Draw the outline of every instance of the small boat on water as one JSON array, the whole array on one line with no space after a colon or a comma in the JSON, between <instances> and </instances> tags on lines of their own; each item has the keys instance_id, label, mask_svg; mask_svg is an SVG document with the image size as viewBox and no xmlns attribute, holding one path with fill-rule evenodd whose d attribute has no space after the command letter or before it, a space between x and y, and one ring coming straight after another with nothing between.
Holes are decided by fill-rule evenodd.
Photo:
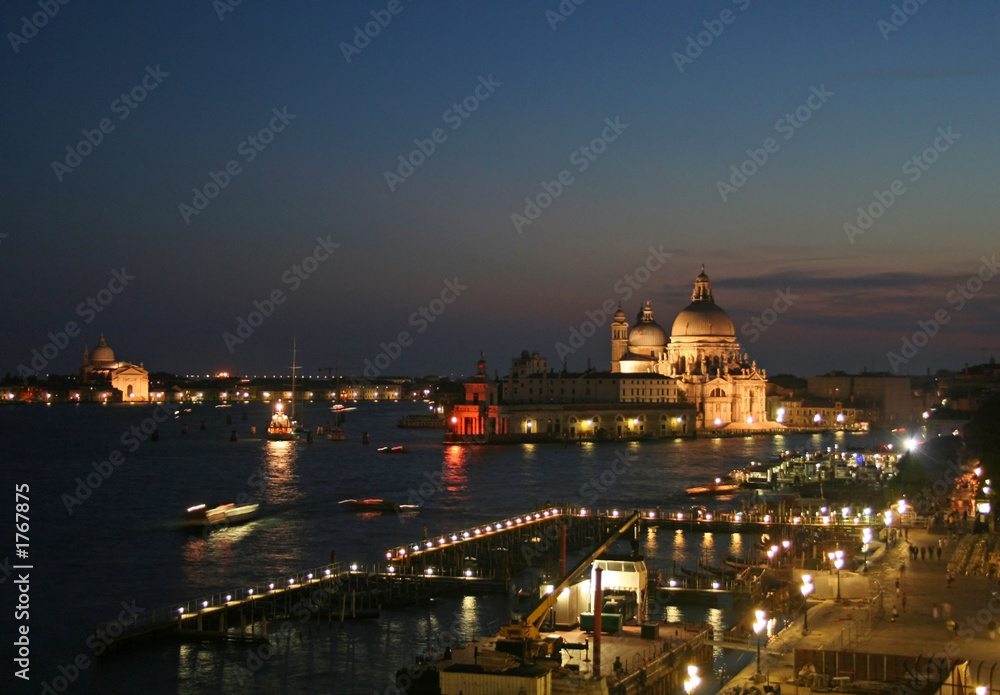
<instances>
[{"instance_id":1,"label":"small boat on water","mask_svg":"<svg viewBox=\"0 0 1000 695\"><path fill-rule=\"evenodd\" d=\"M743 488L744 484L742 480L732 477L725 478L717 478L711 483L705 485L688 488L684 491L690 496L721 496L734 494Z\"/></svg>"},{"instance_id":2,"label":"small boat on water","mask_svg":"<svg viewBox=\"0 0 1000 695\"><path fill-rule=\"evenodd\" d=\"M267 434L267 439L271 441L292 441L297 440L303 431L295 419L295 397L296 364L296 346L293 340L293 348L291 396L289 411L285 412L284 404L279 400L275 405L271 420L268 425Z\"/></svg>"},{"instance_id":3,"label":"small boat on water","mask_svg":"<svg viewBox=\"0 0 1000 695\"><path fill-rule=\"evenodd\" d=\"M404 447L398 445L390 447L386 446L380 447L376 450L380 453L387 453L398 454L405 453Z\"/></svg>"},{"instance_id":4,"label":"small boat on water","mask_svg":"<svg viewBox=\"0 0 1000 695\"><path fill-rule=\"evenodd\" d=\"M703 560L699 560L698 567L714 575L726 577L727 576L735 576L737 573L736 569L724 565L721 567L715 567Z\"/></svg>"},{"instance_id":5,"label":"small boat on water","mask_svg":"<svg viewBox=\"0 0 1000 695\"><path fill-rule=\"evenodd\" d=\"M204 503L187 508L183 523L185 528L200 528L206 525L215 526L232 526L248 522L256 518L259 508L259 504L253 504L237 506L234 502L222 505L210 507Z\"/></svg>"},{"instance_id":6,"label":"small boat on water","mask_svg":"<svg viewBox=\"0 0 1000 695\"><path fill-rule=\"evenodd\" d=\"M347 509L354 512L371 512L375 513L392 512L413 512L418 510L418 505L408 504L401 504L380 498L368 498L364 499L348 499L338 502Z\"/></svg>"},{"instance_id":7,"label":"small boat on water","mask_svg":"<svg viewBox=\"0 0 1000 695\"><path fill-rule=\"evenodd\" d=\"M267 439L271 441L292 441L297 440L299 436L296 430L296 424L285 411L282 403L278 401L275 405L271 420L268 425L267 435Z\"/></svg>"}]
</instances>

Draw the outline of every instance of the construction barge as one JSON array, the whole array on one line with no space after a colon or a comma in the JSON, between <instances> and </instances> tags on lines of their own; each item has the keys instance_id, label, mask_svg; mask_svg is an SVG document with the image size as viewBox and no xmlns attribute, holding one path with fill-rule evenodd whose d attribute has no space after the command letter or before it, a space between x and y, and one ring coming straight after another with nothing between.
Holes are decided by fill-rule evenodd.
<instances>
[{"instance_id":1,"label":"construction barge","mask_svg":"<svg viewBox=\"0 0 1000 695\"><path fill-rule=\"evenodd\" d=\"M540 587L538 599L523 613L513 615L496 637L458 647L451 633L438 635L435 660L420 659L396 672L396 688L411 695L567 695L586 694L629 695L641 693L659 695L676 692L685 681L697 680L700 670L711 666L713 651L711 625L685 624L647 621L650 583L642 557L607 555L612 544L627 531L637 529L642 516L638 512L619 521L598 546L567 573L563 554L560 580Z\"/></svg>"}]
</instances>

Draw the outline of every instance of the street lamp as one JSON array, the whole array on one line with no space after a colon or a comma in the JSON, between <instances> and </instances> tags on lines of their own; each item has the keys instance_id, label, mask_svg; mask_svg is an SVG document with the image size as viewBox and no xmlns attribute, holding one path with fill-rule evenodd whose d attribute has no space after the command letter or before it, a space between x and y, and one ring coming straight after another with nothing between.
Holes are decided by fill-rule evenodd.
<instances>
[{"instance_id":1,"label":"street lamp","mask_svg":"<svg viewBox=\"0 0 1000 695\"><path fill-rule=\"evenodd\" d=\"M803 584L800 588L803 598L803 613L804 621L802 634L804 635L808 634L808 608L807 597L813 591L812 578L808 573L801 576Z\"/></svg>"},{"instance_id":2,"label":"street lamp","mask_svg":"<svg viewBox=\"0 0 1000 695\"><path fill-rule=\"evenodd\" d=\"M762 610L756 610L755 615L756 619L753 625L753 630L757 637L757 656L756 671L757 675L761 675L760 650L760 637L761 633L766 627L765 612Z\"/></svg>"},{"instance_id":3,"label":"street lamp","mask_svg":"<svg viewBox=\"0 0 1000 695\"><path fill-rule=\"evenodd\" d=\"M688 675L684 682L684 687L685 693L691 694L696 687L700 684L701 680L699 676L699 670L697 666L693 665L689 665L687 668L687 673Z\"/></svg>"},{"instance_id":4,"label":"street lamp","mask_svg":"<svg viewBox=\"0 0 1000 695\"><path fill-rule=\"evenodd\" d=\"M837 590L836 601L839 602L842 600L841 596L840 575L840 571L844 564L844 554L843 549L829 552L828 557L832 564L837 569Z\"/></svg>"},{"instance_id":5,"label":"street lamp","mask_svg":"<svg viewBox=\"0 0 1000 695\"><path fill-rule=\"evenodd\" d=\"M867 556L869 549L869 545L873 539L871 527L864 527L862 534L864 563L863 572L867 573Z\"/></svg>"}]
</instances>

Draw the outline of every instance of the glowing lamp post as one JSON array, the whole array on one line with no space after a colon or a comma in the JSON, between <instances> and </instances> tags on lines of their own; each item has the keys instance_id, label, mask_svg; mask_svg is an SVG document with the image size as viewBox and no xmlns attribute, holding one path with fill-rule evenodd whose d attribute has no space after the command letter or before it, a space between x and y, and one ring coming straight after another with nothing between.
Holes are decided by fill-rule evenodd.
<instances>
[{"instance_id":1,"label":"glowing lamp post","mask_svg":"<svg viewBox=\"0 0 1000 695\"><path fill-rule=\"evenodd\" d=\"M864 560L863 572L867 572L867 556L869 549L869 545L873 539L871 527L865 527L862 533L863 547L862 545Z\"/></svg>"},{"instance_id":2,"label":"glowing lamp post","mask_svg":"<svg viewBox=\"0 0 1000 695\"><path fill-rule=\"evenodd\" d=\"M760 646L761 638L761 634L766 627L767 623L765 619L765 612L762 610L757 610L755 613L756 620L753 624L753 630L757 637L757 648L756 671L757 676L761 674Z\"/></svg>"},{"instance_id":3,"label":"glowing lamp post","mask_svg":"<svg viewBox=\"0 0 1000 695\"><path fill-rule=\"evenodd\" d=\"M701 682L699 675L699 670L697 666L693 665L689 665L687 668L687 677L684 682L684 692L689 694L693 692Z\"/></svg>"},{"instance_id":4,"label":"glowing lamp post","mask_svg":"<svg viewBox=\"0 0 1000 695\"><path fill-rule=\"evenodd\" d=\"M837 590L836 601L840 603L841 599L840 571L844 564L844 554L843 550L837 550L828 553L828 558L833 566L837 571Z\"/></svg>"},{"instance_id":5,"label":"glowing lamp post","mask_svg":"<svg viewBox=\"0 0 1000 695\"><path fill-rule=\"evenodd\" d=\"M801 576L803 584L799 587L803 597L803 615L804 621L802 634L804 635L808 634L808 610L807 597L813 591L812 578L808 573Z\"/></svg>"}]
</instances>

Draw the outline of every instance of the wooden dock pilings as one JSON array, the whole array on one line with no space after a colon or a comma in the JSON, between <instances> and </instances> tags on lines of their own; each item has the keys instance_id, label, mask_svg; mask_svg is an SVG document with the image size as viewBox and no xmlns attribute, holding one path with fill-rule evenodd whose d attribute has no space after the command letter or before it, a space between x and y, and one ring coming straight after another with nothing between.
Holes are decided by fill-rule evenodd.
<instances>
[{"instance_id":1,"label":"wooden dock pilings","mask_svg":"<svg viewBox=\"0 0 1000 695\"><path fill-rule=\"evenodd\" d=\"M242 586L154 610L143 611L126 623L118 619L97 625L97 630L117 646L144 639L167 638L250 641L267 639L267 622L290 617L302 622L379 616L382 606L413 605L423 599L448 593L472 594L507 590L510 579L527 566L543 566L553 574L559 574L561 551L590 546L628 514L623 511L554 506L475 527L433 536L386 551L384 569L334 563L293 573L271 581ZM809 526L859 530L867 519L804 518L790 515L782 518L736 512L723 512L692 518L684 512L664 512L657 508L642 511L636 534L644 528L658 527L721 533ZM747 590L720 579L719 586L683 586L684 592L741 593Z\"/></svg>"}]
</instances>

